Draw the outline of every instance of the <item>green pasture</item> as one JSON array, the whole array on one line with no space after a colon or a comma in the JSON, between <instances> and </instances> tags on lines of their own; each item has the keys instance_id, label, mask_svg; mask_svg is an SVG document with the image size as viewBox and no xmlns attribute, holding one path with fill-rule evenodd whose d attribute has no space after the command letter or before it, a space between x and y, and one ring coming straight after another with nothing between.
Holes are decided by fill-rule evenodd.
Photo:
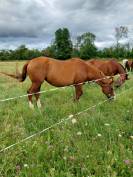
<instances>
[{"instance_id":1,"label":"green pasture","mask_svg":"<svg viewBox=\"0 0 133 177\"><path fill-rule=\"evenodd\" d=\"M108 101L79 115L75 115L72 119L54 127L47 131L28 140L0 153L0 177L117 177L133 177L133 75L130 73L130 80L126 81L122 87L116 90L117 98L115 101ZM48 92L41 94L42 109L39 110L36 106L34 111L29 109L28 102L26 97L4 102L0 102L0 150L48 127L66 118L70 115L73 115L105 100L106 99L105 95L101 92L101 88L95 84L86 84L84 87L84 93L79 102L73 102L74 91L74 87L68 87L65 89L60 89L52 92ZM0 74L0 100L7 98L26 94L27 90L30 86L30 82L28 78L22 84L13 79ZM15 72L16 62L0 62L0 71ZM54 88L46 83L43 83L41 90L47 90ZM18 65L20 70L22 67L24 62L19 62Z\"/></svg>"}]
</instances>

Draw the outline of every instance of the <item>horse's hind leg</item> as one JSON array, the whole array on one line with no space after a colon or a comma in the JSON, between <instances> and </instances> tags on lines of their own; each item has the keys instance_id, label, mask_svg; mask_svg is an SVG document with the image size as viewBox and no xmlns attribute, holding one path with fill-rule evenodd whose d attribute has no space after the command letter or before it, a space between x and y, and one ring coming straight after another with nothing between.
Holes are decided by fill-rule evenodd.
<instances>
[{"instance_id":1,"label":"horse's hind leg","mask_svg":"<svg viewBox=\"0 0 133 177\"><path fill-rule=\"evenodd\" d=\"M32 96L35 95L37 102L39 98L39 93L38 93L40 90L41 83L35 82L33 82L29 90L28 91L29 96L28 94L29 104L29 106L32 110L34 107L32 100ZM39 105L39 104L40 103L36 104Z\"/></svg>"},{"instance_id":2,"label":"horse's hind leg","mask_svg":"<svg viewBox=\"0 0 133 177\"><path fill-rule=\"evenodd\" d=\"M83 92L82 88L83 84L79 85L75 85L75 90L76 94L74 100L74 101L78 101L81 96L83 93Z\"/></svg>"}]
</instances>

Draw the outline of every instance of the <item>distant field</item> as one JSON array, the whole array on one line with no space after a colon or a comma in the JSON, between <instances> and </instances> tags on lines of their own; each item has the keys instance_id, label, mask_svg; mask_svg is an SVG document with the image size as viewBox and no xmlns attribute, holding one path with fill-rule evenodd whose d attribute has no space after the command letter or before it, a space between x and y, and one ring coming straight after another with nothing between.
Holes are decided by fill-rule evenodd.
<instances>
[{"instance_id":1,"label":"distant field","mask_svg":"<svg viewBox=\"0 0 133 177\"><path fill-rule=\"evenodd\" d=\"M0 177L76 177L117 177L133 177L133 74L130 74L130 80L125 83L121 88L116 90L116 94L120 94L115 101L107 102L79 115L75 115L73 122L70 120L55 127L16 146L15 146L4 152L0 153ZM72 114L79 112L106 99L98 85L94 84L86 84L84 87L84 94L78 103L73 103L74 88L71 87L41 94L41 101L43 105L41 110L36 109L33 111L29 109L28 105L27 98L20 98L12 101L0 102L0 150L14 143L58 122ZM28 77L25 82L20 83L13 79L0 74L0 100L6 98L25 94L30 85ZM15 72L16 62L0 62L0 71ZM54 88L46 83L45 82L42 86L41 90L46 90ZM19 62L18 65L21 70L24 62Z\"/></svg>"}]
</instances>

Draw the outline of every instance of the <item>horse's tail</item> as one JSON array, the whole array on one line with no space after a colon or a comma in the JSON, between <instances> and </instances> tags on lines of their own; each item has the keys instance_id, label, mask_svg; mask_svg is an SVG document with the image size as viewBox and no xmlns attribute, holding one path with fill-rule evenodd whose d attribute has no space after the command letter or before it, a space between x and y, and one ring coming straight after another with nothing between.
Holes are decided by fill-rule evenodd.
<instances>
[{"instance_id":1,"label":"horse's tail","mask_svg":"<svg viewBox=\"0 0 133 177\"><path fill-rule=\"evenodd\" d=\"M8 76L16 79L20 82L22 82L26 79L27 73L27 67L29 63L28 61L23 67L22 72L23 73L19 73L17 70L17 67L16 70L17 71L16 74L9 74L5 72L0 72L1 73Z\"/></svg>"}]
</instances>

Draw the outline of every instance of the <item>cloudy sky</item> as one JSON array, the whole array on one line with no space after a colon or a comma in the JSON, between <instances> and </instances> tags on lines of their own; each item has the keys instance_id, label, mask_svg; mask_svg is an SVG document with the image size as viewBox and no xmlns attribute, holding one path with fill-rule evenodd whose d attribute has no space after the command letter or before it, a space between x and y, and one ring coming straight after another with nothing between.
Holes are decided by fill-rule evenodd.
<instances>
[{"instance_id":1,"label":"cloudy sky","mask_svg":"<svg viewBox=\"0 0 133 177\"><path fill-rule=\"evenodd\" d=\"M22 44L26 44L29 48L43 48L50 44L54 37L54 33L58 28L62 27L66 27L69 29L73 39L77 36L85 32L91 32L95 34L97 38L96 42L97 48L106 47L112 45L115 41L114 35L115 33L115 27L122 25L125 25L129 27L130 35L129 34L130 41L132 36L133 14L133 0L69 0L7 0L0 0L0 49L4 48L9 49L13 49L17 47Z\"/></svg>"}]
</instances>

